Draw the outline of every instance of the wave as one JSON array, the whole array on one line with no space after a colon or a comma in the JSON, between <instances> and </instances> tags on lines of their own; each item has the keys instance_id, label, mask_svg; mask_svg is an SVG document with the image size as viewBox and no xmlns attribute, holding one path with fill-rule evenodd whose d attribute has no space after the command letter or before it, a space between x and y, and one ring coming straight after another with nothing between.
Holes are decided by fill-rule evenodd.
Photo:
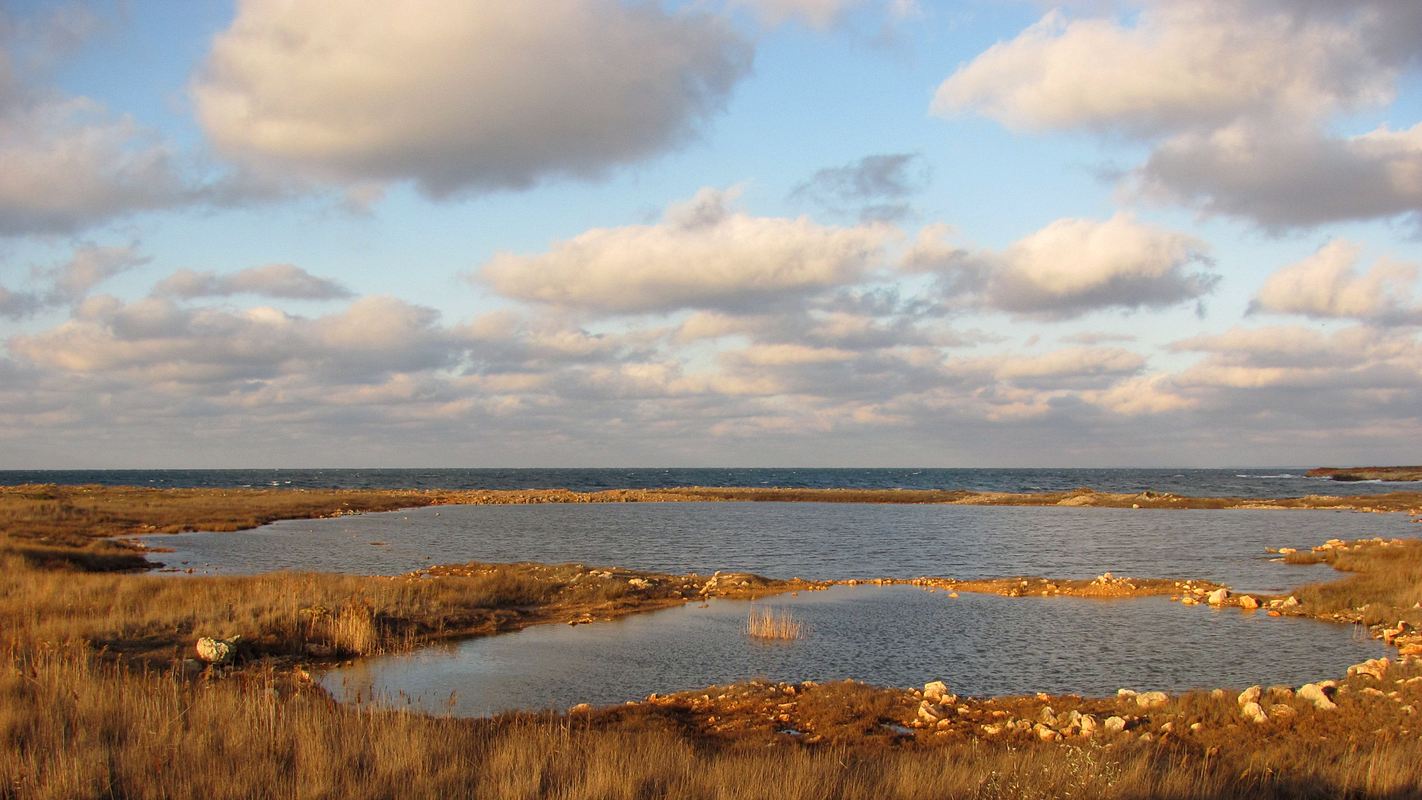
<instances>
[{"instance_id":1,"label":"wave","mask_svg":"<svg viewBox=\"0 0 1422 800\"><path fill-rule=\"evenodd\" d=\"M1281 474L1236 474L1236 478L1269 479L1295 479L1305 477L1297 474L1283 473Z\"/></svg>"}]
</instances>

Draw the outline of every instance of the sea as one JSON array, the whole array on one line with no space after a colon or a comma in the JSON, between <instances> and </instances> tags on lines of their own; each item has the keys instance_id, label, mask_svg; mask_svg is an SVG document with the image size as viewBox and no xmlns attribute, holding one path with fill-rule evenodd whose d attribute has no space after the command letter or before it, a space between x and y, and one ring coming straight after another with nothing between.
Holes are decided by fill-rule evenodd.
<instances>
[{"instance_id":1,"label":"sea","mask_svg":"<svg viewBox=\"0 0 1422 800\"><path fill-rule=\"evenodd\" d=\"M1099 491L1135 493L1148 490L1188 496L1287 497L1309 495L1358 495L1422 489L1422 482L1342 482L1306 476L1307 467L1261 467L1193 469L1161 468L847 468L789 467L781 468L340 468L102 470L0 470L0 485L36 483L120 485L199 488L264 487L370 489L481 489L504 490L555 488L586 491L627 488L661 488L686 486L887 489L929 489L1022 492L1056 491L1088 486Z\"/></svg>"}]
</instances>

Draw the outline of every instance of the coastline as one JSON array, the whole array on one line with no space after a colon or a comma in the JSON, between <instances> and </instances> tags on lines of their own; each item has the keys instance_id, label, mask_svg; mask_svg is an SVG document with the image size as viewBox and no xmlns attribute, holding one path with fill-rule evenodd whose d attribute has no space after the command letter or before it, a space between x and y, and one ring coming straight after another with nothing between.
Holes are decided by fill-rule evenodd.
<instances>
[{"instance_id":1,"label":"coastline","mask_svg":"<svg viewBox=\"0 0 1422 800\"><path fill-rule=\"evenodd\" d=\"M901 752L963 746L963 769L1003 769L999 758L1074 759L1083 747L1098 748L1142 769L1161 753L1193 764L1213 781L1255 763L1278 771L1265 784L1295 775L1287 765L1300 746L1415 760L1422 752L1416 715L1422 704L1422 612L1412 598L1422 567L1422 540L1365 540L1277 554L1293 563L1328 563L1341 574L1335 580L1298 588L1292 596L1256 597L1257 611L1230 594L1211 604L1208 595L1224 587L1195 581L1104 576L1090 582L1014 576L979 582L937 578L853 581L912 584L943 592L978 591L1030 598L1044 594L1107 598L1165 594L1207 605L1234 606L1228 613L1271 613L1368 626L1369 634L1397 648L1395 658L1300 687L1263 687L1246 703L1233 689L1166 695L1131 686L1114 698L1049 695L949 699L952 687L897 688L848 683L818 685L747 682L602 708L575 708L553 718L513 713L490 720L439 720L397 711L360 711L338 707L310 679L310 669L449 638L502 633L535 624L593 622L713 596L742 597L824 588L829 581L777 581L744 574L671 575L577 565L509 564L446 565L392 578L281 573L245 578L183 578L97 572L142 554L99 536L226 525L230 531L281 518L329 516L456 500L496 503L745 500L859 502L965 502L1004 505L1130 504L1159 508L1232 508L1229 499L1118 495L973 495L948 498L890 493L891 500L865 501L865 493L764 490L685 490L581 495L566 492L440 493L185 492L181 490L104 490L25 487L31 506L26 518L13 491L0 493L7 602L0 685L19 700L29 759L45 758L37 748L57 742L56 708L77 719L91 712L43 688L80 682L151 700L109 701L107 713L137 721L162 685L193 702L248 704L253 685L274 694L272 714L308 714L343 732L343 747L357 758L392 718L430 754L441 752L428 737L518 737L547 725L578 728L584 746L595 748L646 731L713 752L816 752L826 744L841 752ZM1416 512L1415 495L1326 499L1327 505L1270 504L1263 507ZM239 664L208 668L192 658L195 637L242 635ZM1346 771L1316 779L1336 788ZM111 761L116 743L99 748ZM1422 778L1402 769L1399 781Z\"/></svg>"}]
</instances>

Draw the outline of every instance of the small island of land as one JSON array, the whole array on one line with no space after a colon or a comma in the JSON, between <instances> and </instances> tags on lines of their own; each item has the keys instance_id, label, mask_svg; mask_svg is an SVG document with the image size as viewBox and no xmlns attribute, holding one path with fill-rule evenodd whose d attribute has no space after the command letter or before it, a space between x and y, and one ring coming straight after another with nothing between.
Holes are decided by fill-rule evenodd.
<instances>
[{"instance_id":1,"label":"small island of land","mask_svg":"<svg viewBox=\"0 0 1422 800\"><path fill-rule=\"evenodd\" d=\"M1350 467L1346 468L1322 467L1311 469L1305 474L1309 477L1320 477L1342 482L1381 481L1413 482L1422 481L1422 466L1394 466L1382 467L1374 466L1372 467Z\"/></svg>"}]
</instances>

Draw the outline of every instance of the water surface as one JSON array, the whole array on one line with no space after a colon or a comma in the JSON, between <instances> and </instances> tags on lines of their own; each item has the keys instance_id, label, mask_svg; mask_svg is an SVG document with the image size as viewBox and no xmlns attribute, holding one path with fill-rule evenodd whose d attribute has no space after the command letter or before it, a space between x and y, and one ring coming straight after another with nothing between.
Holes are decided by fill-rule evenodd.
<instances>
[{"instance_id":1,"label":"water surface","mask_svg":"<svg viewBox=\"0 0 1422 800\"><path fill-rule=\"evenodd\" d=\"M1305 510L1176 510L761 502L495 506L449 506L319 520L283 521L251 531L150 536L148 543L176 551L155 556L166 564L200 573L251 573L285 569L368 574L398 574L435 564L475 560L571 562L679 573L742 570L769 576L827 579L934 576L976 578L1034 574L1058 578L1091 578L1108 569L1119 575L1210 579L1247 591L1281 591L1302 582L1329 578L1322 570L1285 565L1265 558L1265 547L1315 545L1333 537L1412 536L1418 533L1405 515Z\"/></svg>"},{"instance_id":2,"label":"water surface","mask_svg":"<svg viewBox=\"0 0 1422 800\"><path fill-rule=\"evenodd\" d=\"M566 708L577 703L613 704L661 693L762 677L779 681L856 679L885 686L914 686L942 678L958 693L976 696L1046 692L1106 695L1121 687L1170 691L1280 683L1293 685L1343 674L1348 665L1388 652L1382 644L1359 636L1349 627L1226 609L1185 607L1162 598L1110 601L1069 598L1011 598L963 593L958 599L912 587L858 587L767 598L756 605L788 610L808 628L802 640L760 644L742 633L750 603L720 600L575 627L554 624L401 655L366 660L322 676L321 683L343 700L404 705L439 713L481 715L514 709Z\"/></svg>"},{"instance_id":3,"label":"water surface","mask_svg":"<svg viewBox=\"0 0 1422 800\"><path fill-rule=\"evenodd\" d=\"M389 488L447 489L517 489L562 488L583 491L623 488L656 488L686 486L720 486L883 489L938 489L1015 492L1060 491L1088 485L1100 491L1136 493L1147 489L1196 496L1283 497L1313 494L1351 495L1422 489L1422 482L1338 482L1323 478L1307 478L1303 467L1252 467L1219 469L1133 468L947 468L720 468L326 469L115 470L0 470L0 484L37 483L128 485L163 487L264 487L382 489Z\"/></svg>"}]
</instances>

